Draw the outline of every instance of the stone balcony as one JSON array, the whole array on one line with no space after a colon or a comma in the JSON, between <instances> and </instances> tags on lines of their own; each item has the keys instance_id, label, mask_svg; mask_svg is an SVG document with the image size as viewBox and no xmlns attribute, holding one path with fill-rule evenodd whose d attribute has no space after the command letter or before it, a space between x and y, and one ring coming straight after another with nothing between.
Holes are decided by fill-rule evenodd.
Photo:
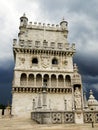
<instances>
[{"instance_id":1,"label":"stone balcony","mask_svg":"<svg viewBox=\"0 0 98 130\"><path fill-rule=\"evenodd\" d=\"M81 80L79 79L73 79L73 83L74 85L77 84L81 84Z\"/></svg>"}]
</instances>

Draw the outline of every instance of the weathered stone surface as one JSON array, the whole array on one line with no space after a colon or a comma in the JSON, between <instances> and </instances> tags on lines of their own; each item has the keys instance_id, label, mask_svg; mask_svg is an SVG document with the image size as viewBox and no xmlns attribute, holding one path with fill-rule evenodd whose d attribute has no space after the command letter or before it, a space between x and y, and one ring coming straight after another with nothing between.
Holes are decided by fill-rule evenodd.
<instances>
[{"instance_id":1,"label":"weathered stone surface","mask_svg":"<svg viewBox=\"0 0 98 130\"><path fill-rule=\"evenodd\" d=\"M29 119L19 118L18 119L12 118L3 118L1 119L0 120L0 129L3 130L33 130L31 129L36 130L93 130L91 129L96 130L98 130L98 124L94 124L94 128L92 128L92 124L91 123L89 124L78 125L74 124L61 124L63 125L59 124L58 125L56 124L52 124L48 125L50 124L46 125L48 124L45 125L37 124L33 121Z\"/></svg>"},{"instance_id":2,"label":"weathered stone surface","mask_svg":"<svg viewBox=\"0 0 98 130\"><path fill-rule=\"evenodd\" d=\"M2 109L0 109L0 119L2 116Z\"/></svg>"},{"instance_id":3,"label":"weathered stone surface","mask_svg":"<svg viewBox=\"0 0 98 130\"><path fill-rule=\"evenodd\" d=\"M30 118L31 116L31 112L39 112L43 110L46 112L49 111L54 111L54 115L52 117L54 118L46 118L46 122L48 123L53 121L53 123L60 123L65 122L61 113L71 111L69 112L75 113L74 119L74 123L82 124L83 122L83 112L84 108L87 109L88 107L86 103L86 97L85 100L85 105L83 102L83 94L81 76L78 72L78 68L76 64L73 63L73 57L76 50L75 49L75 44L69 44L67 39L68 35L68 24L66 20L61 21L59 25L49 25L38 23L28 23L28 19L25 14L20 18L20 24L19 29L18 40L16 39L13 40L13 45L14 57L15 61L14 74L12 90L12 112L11 114L15 117L19 117ZM93 109L95 110L97 109L96 104L98 105L97 100L94 104L93 103L94 107L92 107L92 94L90 97L89 105L89 109ZM71 121L71 117L73 120L73 115L69 113L67 113L65 118L66 122ZM44 117L44 115L41 116Z\"/></svg>"}]
</instances>

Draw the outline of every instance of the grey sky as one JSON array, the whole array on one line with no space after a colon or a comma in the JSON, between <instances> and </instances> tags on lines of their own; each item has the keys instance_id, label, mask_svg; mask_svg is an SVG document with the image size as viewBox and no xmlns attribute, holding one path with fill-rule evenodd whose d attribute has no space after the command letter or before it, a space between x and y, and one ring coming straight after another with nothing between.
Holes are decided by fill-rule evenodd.
<instances>
[{"instance_id":1,"label":"grey sky","mask_svg":"<svg viewBox=\"0 0 98 130\"><path fill-rule=\"evenodd\" d=\"M35 21L49 23L59 24L63 17L64 17L67 22L68 20L69 30L69 34L68 41L71 43L76 43L76 47L77 51L75 55L74 60L77 64L80 71L82 75L84 88L88 89L89 88L95 88L98 92L98 39L98 0L8 0L4 0L0 1L0 53L0 76L5 75L6 75L5 78L0 79L0 87L2 88L3 84L8 88L7 83L12 80L12 75L9 81L7 74L8 69L9 71L8 73L13 70L13 62L12 39L17 38L19 23L19 19L23 14L25 11L30 23L30 21L35 22ZM10 85L11 87L11 82Z\"/></svg>"}]
</instances>

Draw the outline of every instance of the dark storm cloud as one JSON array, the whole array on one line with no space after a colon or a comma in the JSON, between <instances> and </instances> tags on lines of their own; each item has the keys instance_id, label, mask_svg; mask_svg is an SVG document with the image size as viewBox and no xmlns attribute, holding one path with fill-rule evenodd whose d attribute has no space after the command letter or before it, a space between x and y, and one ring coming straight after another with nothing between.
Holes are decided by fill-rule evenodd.
<instances>
[{"instance_id":1,"label":"dark storm cloud","mask_svg":"<svg viewBox=\"0 0 98 130\"><path fill-rule=\"evenodd\" d=\"M8 67L4 68L2 66L0 69L0 76L1 74L0 80L0 84L2 82L6 83L10 82L10 81L12 77L12 75L10 73L12 72L14 64L13 65L13 61L9 61L11 62L6 62L2 65L4 66L4 65Z\"/></svg>"},{"instance_id":2,"label":"dark storm cloud","mask_svg":"<svg viewBox=\"0 0 98 130\"><path fill-rule=\"evenodd\" d=\"M79 68L80 72L82 76L84 89L89 90L89 89L93 89L98 91L98 68L98 27L98 1L96 0L85 0L87 1L81 0L53 0L45 1L47 0L42 0L40 3L41 12L45 18L53 22L55 22L62 19L63 15L69 24L69 38L68 38L71 43L74 42L76 43L76 53L74 58L74 62L76 62ZM98 100L98 95L97 98Z\"/></svg>"},{"instance_id":3,"label":"dark storm cloud","mask_svg":"<svg viewBox=\"0 0 98 130\"><path fill-rule=\"evenodd\" d=\"M14 64L12 60L5 62L1 65L3 66L0 66L0 104L7 104L8 102L11 103L11 90L12 86L13 74L13 70Z\"/></svg>"},{"instance_id":4,"label":"dark storm cloud","mask_svg":"<svg viewBox=\"0 0 98 130\"><path fill-rule=\"evenodd\" d=\"M86 55L82 53L82 54L79 55L78 53L74 58L74 60L77 64L78 65L81 72L81 74L86 75L97 76L98 74L98 61L97 57L95 57L92 55L88 56L90 55Z\"/></svg>"},{"instance_id":5,"label":"dark storm cloud","mask_svg":"<svg viewBox=\"0 0 98 130\"><path fill-rule=\"evenodd\" d=\"M59 24L63 17L68 21L68 25L69 33L68 42L72 43L76 43L76 53L74 58L74 62L78 64L79 71L82 76L84 89L88 90L93 88L98 91L98 66L97 68L98 62L98 0L27 0L16 0L18 1L8 0L10 1L2 0L4 1L0 1L0 26L0 38L1 43L0 46L0 78L1 76L0 83L0 102L4 102L3 101L7 102L8 96L10 92L12 80L13 78L13 72L14 64L12 48L12 40L13 38L17 38L19 22L19 18L24 12L26 13L28 18L30 18L34 23L35 19L37 21L49 22L52 23ZM98 95L97 98L98 100Z\"/></svg>"}]
</instances>

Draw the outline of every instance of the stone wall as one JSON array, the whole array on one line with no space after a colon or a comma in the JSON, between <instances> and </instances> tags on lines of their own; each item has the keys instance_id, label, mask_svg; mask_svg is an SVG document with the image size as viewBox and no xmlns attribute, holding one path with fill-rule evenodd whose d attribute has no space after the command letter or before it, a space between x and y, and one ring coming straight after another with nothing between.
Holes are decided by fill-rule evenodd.
<instances>
[{"instance_id":1,"label":"stone wall","mask_svg":"<svg viewBox=\"0 0 98 130\"><path fill-rule=\"evenodd\" d=\"M84 112L84 122L86 123L90 123L95 122L93 123L98 123L98 111L86 111L88 112Z\"/></svg>"},{"instance_id":2,"label":"stone wall","mask_svg":"<svg viewBox=\"0 0 98 130\"><path fill-rule=\"evenodd\" d=\"M33 110L33 108L36 109L39 107L38 101L39 103L39 97L40 99L41 108L43 108L43 96L41 93L40 95L35 93L14 93L13 95L13 99L12 103L13 101L12 111L12 115L17 116L25 117L30 118L30 115ZM73 99L72 98L72 94L49 94L49 92L46 96L46 109L49 110L62 110L62 111L66 109L67 110L71 111L72 109L72 103ZM35 101L35 106L33 106L33 98ZM66 103L65 105L65 101L66 99Z\"/></svg>"},{"instance_id":3,"label":"stone wall","mask_svg":"<svg viewBox=\"0 0 98 130\"><path fill-rule=\"evenodd\" d=\"M31 118L34 120L38 123L43 124L64 124L71 123L75 123L75 121L74 112L66 111L68 112L58 111L40 111L38 112L32 112L31 114Z\"/></svg>"}]
</instances>

